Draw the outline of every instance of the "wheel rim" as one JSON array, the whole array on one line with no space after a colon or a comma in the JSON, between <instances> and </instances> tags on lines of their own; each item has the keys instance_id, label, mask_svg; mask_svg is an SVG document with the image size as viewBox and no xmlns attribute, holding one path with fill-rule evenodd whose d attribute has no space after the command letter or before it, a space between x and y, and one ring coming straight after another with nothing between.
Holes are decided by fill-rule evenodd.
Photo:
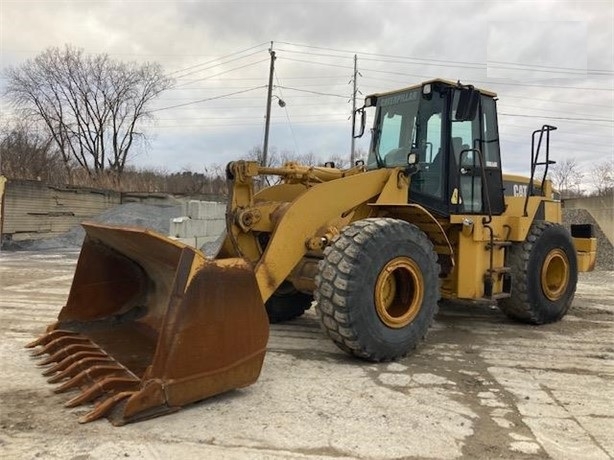
<instances>
[{"instance_id":1,"label":"wheel rim","mask_svg":"<svg viewBox=\"0 0 614 460\"><path fill-rule=\"evenodd\" d=\"M549 252L543 263L541 273L541 280L542 290L545 296L551 301L555 301L561 298L565 292L569 281L569 275L570 271L568 258L563 250L557 248Z\"/></svg>"},{"instance_id":2,"label":"wheel rim","mask_svg":"<svg viewBox=\"0 0 614 460\"><path fill-rule=\"evenodd\" d=\"M398 257L388 262L381 271L377 279L375 289L375 303L377 314L385 325L392 328L401 328L412 322L421 309L424 291L424 281L421 270L413 260L407 257Z\"/></svg>"}]
</instances>

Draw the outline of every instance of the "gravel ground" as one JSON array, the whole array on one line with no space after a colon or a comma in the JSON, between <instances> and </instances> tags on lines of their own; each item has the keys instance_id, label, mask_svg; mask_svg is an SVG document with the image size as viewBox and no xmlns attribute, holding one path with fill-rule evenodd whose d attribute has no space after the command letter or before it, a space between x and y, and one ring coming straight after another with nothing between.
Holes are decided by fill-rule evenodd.
<instances>
[{"instance_id":1,"label":"gravel ground","mask_svg":"<svg viewBox=\"0 0 614 460\"><path fill-rule=\"evenodd\" d=\"M63 408L63 404L77 393L55 394L24 346L53 321L66 298L76 263L77 251L0 252L0 359L3 377L0 381L0 459L67 459L76 460L165 459L200 460L204 458L240 460L245 459L492 459L557 460L580 459L606 460L614 457L614 334L614 271L581 272L573 307L561 322L537 327L514 323L495 307L442 304L425 344L412 355L393 363L370 364L348 357L323 334L313 310L294 321L272 325L262 377L253 385L188 406L173 414L118 428L103 420L80 426L77 419L92 407Z\"/></svg>"},{"instance_id":2,"label":"gravel ground","mask_svg":"<svg viewBox=\"0 0 614 460\"><path fill-rule=\"evenodd\" d=\"M22 347L54 320L67 295L84 232L79 226L58 238L30 243L22 253L0 252L0 354L4 375L0 389L0 458L70 458L74 460L121 458L232 458L282 459L289 458L518 458L529 459L614 458L614 439L610 431L614 415L613 271L614 249L599 229L597 272L580 274L574 306L563 321L538 328L510 322L496 307L442 305L426 344L410 357L391 364L369 364L348 358L322 334L313 310L295 321L272 326L263 375L255 385L187 407L176 414L116 429L104 420L80 427L77 420L87 408L62 409L67 395L54 395ZM128 203L91 219L97 222L144 226L168 235L170 218L181 215L181 207ZM585 210L565 210L565 223L595 223ZM218 244L210 243L202 249L211 256Z\"/></svg>"}]
</instances>

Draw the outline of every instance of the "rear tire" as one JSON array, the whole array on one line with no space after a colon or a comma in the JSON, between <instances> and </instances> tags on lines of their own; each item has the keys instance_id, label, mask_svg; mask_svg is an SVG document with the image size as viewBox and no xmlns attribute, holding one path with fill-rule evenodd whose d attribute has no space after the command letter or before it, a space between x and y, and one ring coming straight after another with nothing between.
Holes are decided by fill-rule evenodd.
<instances>
[{"instance_id":1,"label":"rear tire","mask_svg":"<svg viewBox=\"0 0 614 460\"><path fill-rule=\"evenodd\" d=\"M393 360L404 356L414 349L424 338L437 310L437 302L440 296L439 285L439 267L432 243L423 232L415 226L404 221L388 218L371 218L355 222L346 227L325 250L315 281L316 310L324 330L339 348L357 357L376 362Z\"/></svg>"},{"instance_id":2,"label":"rear tire","mask_svg":"<svg viewBox=\"0 0 614 460\"><path fill-rule=\"evenodd\" d=\"M560 320L567 312L573 302L577 281L577 261L572 239L569 233L562 225L541 221L532 225L525 241L511 246L508 255L508 262L512 270L512 297L499 301L499 307L507 316L515 320L532 324L545 324Z\"/></svg>"},{"instance_id":3,"label":"rear tire","mask_svg":"<svg viewBox=\"0 0 614 460\"><path fill-rule=\"evenodd\" d=\"M309 309L313 301L313 296L308 294L303 293L297 290L288 282L284 282L277 290L267 301L265 305L270 324L288 321L301 316Z\"/></svg>"}]
</instances>

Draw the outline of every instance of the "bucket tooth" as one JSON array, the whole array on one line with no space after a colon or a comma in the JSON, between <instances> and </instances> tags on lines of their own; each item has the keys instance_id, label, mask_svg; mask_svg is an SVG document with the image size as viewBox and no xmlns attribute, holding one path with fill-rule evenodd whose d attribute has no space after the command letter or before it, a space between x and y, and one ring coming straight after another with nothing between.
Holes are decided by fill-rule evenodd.
<instances>
[{"instance_id":1,"label":"bucket tooth","mask_svg":"<svg viewBox=\"0 0 614 460\"><path fill-rule=\"evenodd\" d=\"M96 420L105 416L119 403L123 400L135 394L135 391L124 391L115 394L104 400L95 406L94 409L89 412L83 416L79 419L79 423L88 423Z\"/></svg>"},{"instance_id":2,"label":"bucket tooth","mask_svg":"<svg viewBox=\"0 0 614 460\"><path fill-rule=\"evenodd\" d=\"M29 343L24 346L26 348L34 348L40 345L45 345L55 339L60 338L58 337L73 336L78 335L78 333L71 331L58 329L50 332L46 333L37 339Z\"/></svg>"},{"instance_id":3,"label":"bucket tooth","mask_svg":"<svg viewBox=\"0 0 614 460\"><path fill-rule=\"evenodd\" d=\"M59 350L45 359L39 363L39 366L44 366L49 364L58 362L67 357L77 352L84 351L101 351L100 347L90 342L90 344L72 344L65 347Z\"/></svg>"},{"instance_id":4,"label":"bucket tooth","mask_svg":"<svg viewBox=\"0 0 614 460\"><path fill-rule=\"evenodd\" d=\"M102 357L90 357L84 358L75 362L65 369L57 373L47 380L48 383L57 383L65 379L74 377L75 376L86 369L90 368L95 365L104 364L115 363L115 360L107 356Z\"/></svg>"},{"instance_id":5,"label":"bucket tooth","mask_svg":"<svg viewBox=\"0 0 614 460\"><path fill-rule=\"evenodd\" d=\"M49 376L58 372L62 371L66 369L76 362L82 359L89 358L98 358L102 359L105 358L110 359L106 353L101 350L99 351L83 351L75 353L74 355L68 356L42 372L43 376Z\"/></svg>"},{"instance_id":6,"label":"bucket tooth","mask_svg":"<svg viewBox=\"0 0 614 460\"><path fill-rule=\"evenodd\" d=\"M40 356L44 354L53 354L58 350L66 346L73 344L91 343L91 341L86 337L79 335L72 335L68 336L62 336L51 341L46 344L41 348L33 352L32 352L31 356Z\"/></svg>"},{"instance_id":7,"label":"bucket tooth","mask_svg":"<svg viewBox=\"0 0 614 460\"><path fill-rule=\"evenodd\" d=\"M65 403L65 407L73 407L92 401L108 392L136 390L140 382L139 378L131 377L108 377L95 383L86 389L80 394Z\"/></svg>"},{"instance_id":8,"label":"bucket tooth","mask_svg":"<svg viewBox=\"0 0 614 460\"><path fill-rule=\"evenodd\" d=\"M83 370L54 390L55 393L61 393L73 388L81 386L88 381L95 382L113 376L118 375L118 373L126 373L125 369L117 364L107 365L95 365Z\"/></svg>"}]
</instances>

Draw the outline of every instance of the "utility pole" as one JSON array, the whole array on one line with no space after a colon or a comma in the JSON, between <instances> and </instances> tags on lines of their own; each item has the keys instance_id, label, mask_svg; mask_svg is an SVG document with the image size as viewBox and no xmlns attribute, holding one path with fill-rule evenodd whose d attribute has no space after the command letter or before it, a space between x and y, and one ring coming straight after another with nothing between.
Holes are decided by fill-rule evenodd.
<instances>
[{"instance_id":1,"label":"utility pole","mask_svg":"<svg viewBox=\"0 0 614 460\"><path fill-rule=\"evenodd\" d=\"M352 99L352 123L351 142L351 146L350 165L353 166L355 162L355 138L354 138L356 118L355 115L356 108L357 86L357 77L358 73L357 68L357 56L355 53L354 58L353 84Z\"/></svg>"},{"instance_id":2,"label":"utility pole","mask_svg":"<svg viewBox=\"0 0 614 460\"><path fill-rule=\"evenodd\" d=\"M270 67L268 87L266 111L265 128L263 147L262 156L262 166L267 167L268 144L270 121L273 83L275 55L275 51L273 51L273 43L271 40L271 46L269 50L270 56Z\"/></svg>"}]
</instances>

